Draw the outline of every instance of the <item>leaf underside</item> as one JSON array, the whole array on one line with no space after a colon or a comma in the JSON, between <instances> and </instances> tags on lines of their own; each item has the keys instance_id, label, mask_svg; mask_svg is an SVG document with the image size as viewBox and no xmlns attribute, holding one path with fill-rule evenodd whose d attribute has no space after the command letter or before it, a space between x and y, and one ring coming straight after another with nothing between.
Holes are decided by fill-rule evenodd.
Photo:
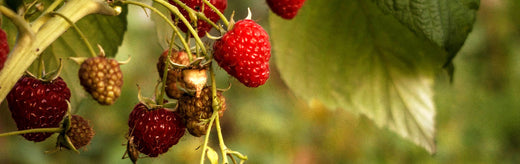
<instances>
[{"instance_id":1,"label":"leaf underside","mask_svg":"<svg viewBox=\"0 0 520 164\"><path fill-rule=\"evenodd\" d=\"M437 19L424 19L411 14L412 10L394 11L398 8L387 8L383 2L408 3L408 8L417 9L410 1L402 0L375 1L355 0L351 1L332 0L328 1L307 1L294 20L284 20L273 14L270 16L271 34L275 61L283 79L294 93L307 100L319 100L332 109L340 108L364 115L372 120L380 127L385 127L431 152L435 153L435 106L433 102L433 92L434 76L460 47L471 28L474 14L451 12L446 15L443 8L437 10L443 19L449 18L450 25L438 24ZM424 2L413 1L413 3L425 3L424 9L431 8L425 4L434 1L451 8L452 2L448 0L432 0ZM424 26L413 26L406 22L411 18L411 22L424 21ZM421 16L427 13L414 11ZM454 27L465 27L460 29Z\"/></svg>"}]
</instances>

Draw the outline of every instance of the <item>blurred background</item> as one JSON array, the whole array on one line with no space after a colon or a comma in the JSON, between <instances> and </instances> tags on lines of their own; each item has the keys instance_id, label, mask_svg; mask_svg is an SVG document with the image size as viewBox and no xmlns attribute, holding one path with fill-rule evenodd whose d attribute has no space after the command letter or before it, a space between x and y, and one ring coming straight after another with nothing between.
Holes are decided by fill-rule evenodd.
<instances>
[{"instance_id":1,"label":"blurred background","mask_svg":"<svg viewBox=\"0 0 520 164\"><path fill-rule=\"evenodd\" d=\"M232 89L224 93L227 99L228 109L222 119L223 133L227 146L248 156L248 163L293 163L302 164L327 163L520 163L520 16L520 2L516 0L482 0L476 23L465 44L454 61L456 69L452 84L441 74L435 87L437 112L436 122L438 151L434 156L386 129L377 128L371 121L363 117L357 117L342 109L326 109L318 102L305 102L291 93L280 78L273 60L271 79L263 86L255 89L247 88L227 76L223 70L218 70L218 87L225 88L230 81L233 85ZM128 17L129 21L128 32L117 56L117 60L125 60L132 55L132 62L122 67L125 78L123 94L114 105L109 107L97 105L77 84L68 84L77 89L71 98L76 112L88 119L97 133L90 144L79 154L69 151L63 151L46 155L44 152L55 148L56 134L42 143L28 142L20 136L0 137L0 163L131 163L129 159L121 159L125 149L128 115L138 101L136 84L142 86L144 96L152 96L157 77L155 65L157 58L163 50L157 41L157 36L153 24L141 8L131 7ZM203 139L185 135L179 143L158 158L142 158L139 163L198 163L201 152L197 148L203 143ZM245 18L248 6L252 8L254 18L269 32L268 16L269 12L265 1L229 0L228 9L236 9L235 18ZM0 105L0 133L14 131L16 127L5 102ZM211 136L210 146L218 148L216 137ZM225 15L230 15L232 10L227 10Z\"/></svg>"}]
</instances>

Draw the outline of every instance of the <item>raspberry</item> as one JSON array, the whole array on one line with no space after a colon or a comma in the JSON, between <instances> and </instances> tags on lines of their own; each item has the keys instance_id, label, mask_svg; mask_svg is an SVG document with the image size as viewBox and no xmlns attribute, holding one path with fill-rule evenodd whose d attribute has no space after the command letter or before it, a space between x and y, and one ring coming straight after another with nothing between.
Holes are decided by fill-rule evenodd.
<instances>
[{"instance_id":1,"label":"raspberry","mask_svg":"<svg viewBox=\"0 0 520 164\"><path fill-rule=\"evenodd\" d=\"M208 127L207 122L205 119L209 119L213 113L212 102L212 98L211 87L205 87L202 91L200 97L191 96L186 94L181 97L178 102L178 111L180 115L184 117L187 122L187 127L189 132L194 136L199 137L205 134ZM219 98L219 102L222 108L219 111L219 116L222 117L225 110L226 110L225 99L221 92L217 92L217 97Z\"/></svg>"},{"instance_id":2,"label":"raspberry","mask_svg":"<svg viewBox=\"0 0 520 164\"><path fill-rule=\"evenodd\" d=\"M9 48L7 40L7 36L6 32L2 29L0 29L0 72L3 69L5 61L7 60L7 57L9 53Z\"/></svg>"},{"instance_id":3,"label":"raspberry","mask_svg":"<svg viewBox=\"0 0 520 164\"><path fill-rule=\"evenodd\" d=\"M242 83L246 86L251 87L257 87L264 84L269 77L270 70L269 69L269 60L271 56L271 46L268 35L262 27L252 20L248 19L244 19L237 22L230 31L229 31L220 39L215 42L214 46L214 57L218 64L231 75L238 79Z\"/></svg>"},{"instance_id":4,"label":"raspberry","mask_svg":"<svg viewBox=\"0 0 520 164\"><path fill-rule=\"evenodd\" d=\"M271 10L276 14L280 16L285 19L293 19L297 14L299 10L303 5L305 1L306 0L267 0L267 3Z\"/></svg>"},{"instance_id":5,"label":"raspberry","mask_svg":"<svg viewBox=\"0 0 520 164\"><path fill-rule=\"evenodd\" d=\"M176 99L180 98L184 92L180 90L177 86L178 85L183 88L193 90L197 90L197 93L199 93L206 83L207 78L206 73L207 68L203 67L191 67L187 53L184 51L172 51L170 58L171 61L178 64L183 65L189 66L189 67L184 69L178 68L173 68L169 69L166 82L166 86L165 90L168 97ZM164 62L168 55L168 50L165 50L159 58L157 65L158 72L160 77L163 78L164 68ZM193 59L197 58L193 54Z\"/></svg>"},{"instance_id":6,"label":"raspberry","mask_svg":"<svg viewBox=\"0 0 520 164\"><path fill-rule=\"evenodd\" d=\"M184 3L189 7L193 9L198 12L200 12L204 10L203 12L206 17L213 22L216 22L220 20L220 18L211 8L206 6L203 2L202 0L179 0ZM209 23L205 22L204 20L198 19L196 29L199 37L203 37L212 27ZM210 3L216 7L222 14L227 7L227 0L210 0ZM178 7L182 15L191 23L192 21L188 14L189 13L171 0L168 0L170 4L174 5L174 6ZM186 25L182 22L180 22L178 26L184 32L188 32L188 29ZM172 20L175 20L176 16L172 14Z\"/></svg>"},{"instance_id":7,"label":"raspberry","mask_svg":"<svg viewBox=\"0 0 520 164\"><path fill-rule=\"evenodd\" d=\"M167 152L169 148L178 143L178 142L185 132L185 125L180 116L173 112L169 111L164 108L154 109L149 109L146 105L139 103L134 108L129 117L129 121L128 123L131 133L130 137L133 137L134 144L140 152L151 157L155 157L163 153Z\"/></svg>"},{"instance_id":8,"label":"raspberry","mask_svg":"<svg viewBox=\"0 0 520 164\"><path fill-rule=\"evenodd\" d=\"M8 105L13 118L16 123L18 130L23 130L37 128L46 128L59 127L60 123L65 115L68 108L67 101L70 101L71 92L61 77L55 79L47 82L28 76L22 76L7 96ZM52 135L52 133L30 133L21 135L26 139L32 141L39 142L44 140Z\"/></svg>"},{"instance_id":9,"label":"raspberry","mask_svg":"<svg viewBox=\"0 0 520 164\"><path fill-rule=\"evenodd\" d=\"M82 63L80 67L78 75L79 75L80 82L87 92L91 94L94 99L99 103L103 105L110 105L114 103L121 93L121 88L123 84L123 76L119 64L116 60L112 59L108 59L103 56L89 58Z\"/></svg>"},{"instance_id":10,"label":"raspberry","mask_svg":"<svg viewBox=\"0 0 520 164\"><path fill-rule=\"evenodd\" d=\"M71 142L74 146L77 150L78 149L89 144L95 133L92 128L89 124L89 122L82 117L78 115L72 115L71 118L71 124L70 128L67 132L66 134L69 138Z\"/></svg>"}]
</instances>

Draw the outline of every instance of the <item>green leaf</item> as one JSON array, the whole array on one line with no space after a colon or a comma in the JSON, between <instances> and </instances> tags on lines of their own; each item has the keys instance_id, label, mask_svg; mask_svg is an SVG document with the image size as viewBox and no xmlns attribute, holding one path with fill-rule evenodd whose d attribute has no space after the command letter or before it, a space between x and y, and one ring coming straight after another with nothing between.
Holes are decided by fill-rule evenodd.
<instances>
[{"instance_id":1,"label":"green leaf","mask_svg":"<svg viewBox=\"0 0 520 164\"><path fill-rule=\"evenodd\" d=\"M341 108L355 113L364 115L375 122L379 127L385 127L424 148L431 153L435 153L435 107L433 99L433 87L435 75L441 71L444 63L449 56L445 49L429 39L412 31L393 15L383 12L374 1L356 0L351 1L331 0L329 1L307 1L295 19L286 21L271 13L270 21L273 46L273 53L282 78L294 93L308 101L319 100L331 109Z\"/></svg>"},{"instance_id":2,"label":"green leaf","mask_svg":"<svg viewBox=\"0 0 520 164\"><path fill-rule=\"evenodd\" d=\"M476 16L476 12L480 5L480 0L377 0L375 1L384 12L391 14L413 31L418 34L426 37L430 40L446 50L450 55L448 61L449 62L460 49L465 41L467 36L472 29Z\"/></svg>"},{"instance_id":3,"label":"green leaf","mask_svg":"<svg viewBox=\"0 0 520 164\"><path fill-rule=\"evenodd\" d=\"M174 31L170 25L162 18L156 14L155 13L151 13L151 18L155 25L155 29L158 37L158 41L161 46L164 50L169 49L169 42L171 39L172 35ZM170 18L171 16L169 11L163 6L157 3L153 3L152 6L154 7L167 17Z\"/></svg>"},{"instance_id":4,"label":"green leaf","mask_svg":"<svg viewBox=\"0 0 520 164\"><path fill-rule=\"evenodd\" d=\"M122 43L127 27L127 6L123 6L123 12L118 16L109 16L96 14L87 16L76 23L78 27L85 35L91 45L92 45L96 52L98 52L97 44L102 45L107 57L115 57L119 47ZM72 56L85 57L92 57L87 47L78 34L72 27L67 31L48 48L46 53L55 56L56 58L61 57L68 57Z\"/></svg>"}]
</instances>

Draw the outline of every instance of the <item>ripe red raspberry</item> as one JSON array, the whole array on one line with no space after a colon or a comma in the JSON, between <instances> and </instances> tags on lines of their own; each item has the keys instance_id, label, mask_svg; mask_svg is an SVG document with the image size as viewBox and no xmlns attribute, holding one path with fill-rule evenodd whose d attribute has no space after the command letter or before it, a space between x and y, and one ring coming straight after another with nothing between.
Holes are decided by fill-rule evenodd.
<instances>
[{"instance_id":1,"label":"ripe red raspberry","mask_svg":"<svg viewBox=\"0 0 520 164\"><path fill-rule=\"evenodd\" d=\"M77 150L78 149L85 146L89 144L95 133L91 126L90 126L88 121L82 117L78 115L72 115L71 118L71 124L70 128L67 132L66 134L69 138L71 142L74 146Z\"/></svg>"},{"instance_id":2,"label":"ripe red raspberry","mask_svg":"<svg viewBox=\"0 0 520 164\"><path fill-rule=\"evenodd\" d=\"M211 87L205 87L202 91L200 97L197 97L186 94L181 97L178 102L178 110L179 114L185 118L188 130L193 136L199 137L205 134L208 127L208 123L206 119L209 119L213 113L212 102L212 98ZM221 108L219 111L219 116L222 117L223 113L226 109L225 97L223 96L221 92L217 92L217 98L218 96Z\"/></svg>"},{"instance_id":3,"label":"ripe red raspberry","mask_svg":"<svg viewBox=\"0 0 520 164\"><path fill-rule=\"evenodd\" d=\"M134 144L135 144L140 152L151 157L155 157L163 153L167 152L169 148L178 143L178 142L185 132L185 125L181 117L175 113L164 108L154 109L148 109L146 105L139 103L134 108L130 115L128 124L131 132L132 132L130 137L133 137Z\"/></svg>"},{"instance_id":4,"label":"ripe red raspberry","mask_svg":"<svg viewBox=\"0 0 520 164\"><path fill-rule=\"evenodd\" d=\"M220 20L220 18L210 7L206 6L202 0L179 0L184 3L189 7L199 12L203 11L204 15L213 22L216 22ZM209 23L205 22L204 20L198 19L197 24L197 29L196 29L199 37L203 37L212 27ZM222 14L224 11L227 7L227 0L210 0L210 3L216 7ZM178 7L183 16L191 23L192 21L188 14L188 12L182 8L173 1L172 0L168 0L170 4L174 5L174 6ZM188 28L187 27L183 22L179 22L179 28L184 32L188 32ZM172 19L175 20L176 16L172 14Z\"/></svg>"},{"instance_id":5,"label":"ripe red raspberry","mask_svg":"<svg viewBox=\"0 0 520 164\"><path fill-rule=\"evenodd\" d=\"M2 29L0 29L0 72L3 69L5 61L6 61L9 51L10 51L9 48L7 40L7 36L6 32Z\"/></svg>"},{"instance_id":6,"label":"ripe red raspberry","mask_svg":"<svg viewBox=\"0 0 520 164\"><path fill-rule=\"evenodd\" d=\"M114 103L121 93L121 88L123 84L123 77L121 69L119 64L116 60L112 59L108 59L102 55L98 57L88 58L81 65L78 73L81 85L84 87L87 92L91 94L94 99L99 103L103 105L110 105Z\"/></svg>"},{"instance_id":7,"label":"ripe red raspberry","mask_svg":"<svg viewBox=\"0 0 520 164\"><path fill-rule=\"evenodd\" d=\"M305 1L306 0L267 0L267 3L272 11L276 14L280 16L285 19L290 19L294 18L297 14L299 10L303 5Z\"/></svg>"},{"instance_id":8,"label":"ripe red raspberry","mask_svg":"<svg viewBox=\"0 0 520 164\"><path fill-rule=\"evenodd\" d=\"M214 57L218 64L231 75L238 79L240 82L249 87L257 87L264 84L269 77L270 70L269 69L269 60L271 56L271 46L268 35L262 27L252 20L247 19L236 22L231 30L226 33L223 37L215 42L214 47Z\"/></svg>"},{"instance_id":9,"label":"ripe red raspberry","mask_svg":"<svg viewBox=\"0 0 520 164\"><path fill-rule=\"evenodd\" d=\"M18 81L7 96L8 105L14 119L19 130L23 130L37 128L44 128L59 127L60 123L65 115L68 108L67 101L70 101L71 92L61 77L55 79L48 82L45 82L29 76L23 76ZM21 135L28 140L38 142L42 141L51 136L53 133L29 133Z\"/></svg>"}]
</instances>

